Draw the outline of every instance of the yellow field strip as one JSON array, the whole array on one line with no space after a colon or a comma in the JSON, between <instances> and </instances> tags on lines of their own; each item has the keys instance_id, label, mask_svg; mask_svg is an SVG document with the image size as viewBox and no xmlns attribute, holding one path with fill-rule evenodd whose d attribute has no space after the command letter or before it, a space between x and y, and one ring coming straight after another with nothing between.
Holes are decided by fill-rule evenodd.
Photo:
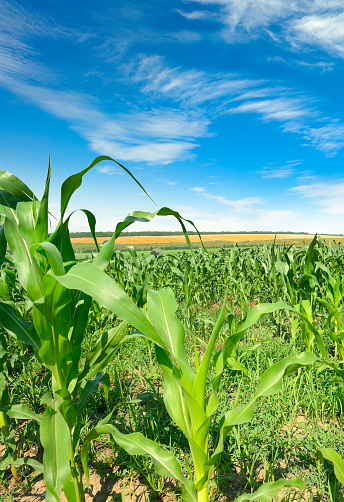
<instances>
[{"instance_id":1,"label":"yellow field strip","mask_svg":"<svg viewBox=\"0 0 344 502\"><path fill-rule=\"evenodd\" d=\"M213 234L204 234L202 237L203 242L216 242L220 241L233 242L250 242L273 241L276 236L276 241L299 241L312 239L315 235L293 234ZM117 244L157 244L180 243L186 243L185 239L183 235L174 235L170 236L129 236L119 237L116 241ZM89 244L93 243L93 238L83 237L81 238L71 238L72 243L82 243ZM344 236L340 236L320 235L320 237L326 239L326 240L331 239L340 241L344 241ZM190 235L189 237L191 242L199 242L199 239L197 235ZM97 239L98 243L102 243L111 237L99 237Z\"/></svg>"}]
</instances>

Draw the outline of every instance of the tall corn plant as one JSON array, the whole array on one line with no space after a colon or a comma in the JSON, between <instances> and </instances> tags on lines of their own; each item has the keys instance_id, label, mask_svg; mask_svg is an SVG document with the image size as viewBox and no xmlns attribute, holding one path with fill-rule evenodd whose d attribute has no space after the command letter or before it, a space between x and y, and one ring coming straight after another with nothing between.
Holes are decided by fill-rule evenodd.
<instances>
[{"instance_id":1,"label":"tall corn plant","mask_svg":"<svg viewBox=\"0 0 344 502\"><path fill-rule=\"evenodd\" d=\"M195 365L191 364L186 354L184 340L185 333L182 323L176 315L177 304L170 288L158 292L148 291L147 300L147 311L139 309L117 284L103 272L90 263L82 263L74 266L64 275L55 278L65 287L82 291L135 327L141 335L155 344L157 360L164 374L164 402L169 415L182 431L188 441L193 463L193 473L188 466L189 476L185 475L180 464L172 452L164 450L156 443L144 437L141 433L123 434L112 424L98 424L88 435L82 448L82 459L85 471L88 477L88 444L102 434L110 434L118 444L131 454L138 455L150 455L159 474L174 478L180 483L184 500L188 502L209 502L209 482L215 463L223 449L225 439L234 427L253 418L255 402L261 397L274 394L280 390L283 376L303 366L313 364L317 358L314 354L306 352L296 356L287 357L279 363L269 368L263 375L255 397L245 405L232 408L222 417L218 426L218 437L216 447L211 451L209 447L209 439L211 420L219 405L218 391L226 362L236 344L248 329L264 315L282 308L291 308L284 304L261 304L254 307L248 312L243 322L235 324L233 315L228 316L230 333L220 350L215 349L219 334L226 318L226 307L225 302L210 338L202 360L195 352ZM292 479L269 483L257 492L240 497L240 501L258 499L263 492L265 501L273 498L283 486L305 487L299 479ZM211 377L213 369L216 375Z\"/></svg>"},{"instance_id":2,"label":"tall corn plant","mask_svg":"<svg viewBox=\"0 0 344 502\"><path fill-rule=\"evenodd\" d=\"M14 406L6 410L8 417L34 420L40 424L40 439L44 450L43 465L31 458L12 460L12 465L19 466L27 463L43 473L47 489L46 501L60 500L62 489L69 502L81 502L85 501L79 461L79 449L82 415L90 395L103 383L106 392L108 385L108 376L102 372L126 336L126 321L102 335L88 353L83 368L79 370L81 348L92 298L81 291L73 291L63 286L60 280L76 262L69 235L68 226L71 215L65 218L68 203L75 190L81 185L84 174L102 160L114 160L108 157L98 157L86 169L69 177L61 186L61 212L55 232L48 236L48 199L51 171L49 166L45 190L42 198L39 202L30 189L14 175L4 171L0 172L0 212L3 216L2 251L6 250L6 240L9 245L20 282L32 303L32 322L23 319L10 302L4 298L0 303L0 320L7 333L21 342L33 347L37 358L51 374L51 391L43 396L42 400L45 410L41 417L23 404ZM136 221L149 221L157 215L174 215L186 231L180 214L164 207L153 213L133 212L123 221L117 224L114 234L94 259L92 267L99 272L107 266L112 256L115 240L122 230ZM90 211L83 210L89 222L95 240L95 217ZM119 164L134 180L144 190L128 170ZM3 426L4 435L8 432ZM86 273L84 280L89 280Z\"/></svg>"}]
</instances>

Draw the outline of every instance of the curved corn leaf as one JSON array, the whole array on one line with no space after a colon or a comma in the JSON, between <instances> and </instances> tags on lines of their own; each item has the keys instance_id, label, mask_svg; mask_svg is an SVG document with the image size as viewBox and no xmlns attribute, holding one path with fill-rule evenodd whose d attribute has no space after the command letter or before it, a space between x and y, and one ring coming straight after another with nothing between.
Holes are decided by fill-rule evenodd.
<instances>
[{"instance_id":1,"label":"curved corn leaf","mask_svg":"<svg viewBox=\"0 0 344 502\"><path fill-rule=\"evenodd\" d=\"M151 198L143 187L130 171L121 164L112 158L107 156L99 156L91 162L91 164L81 171L77 173L72 175L65 180L61 187L61 221L63 218L66 210L70 199L74 192L81 186L83 177L87 172L101 161L105 160L113 162L119 166L128 173L131 178L135 181L151 200Z\"/></svg>"},{"instance_id":2,"label":"curved corn leaf","mask_svg":"<svg viewBox=\"0 0 344 502\"><path fill-rule=\"evenodd\" d=\"M63 275L65 272L62 257L58 250L56 246L50 242L40 242L42 243L32 245L30 249L30 253L34 256L35 253L40 253L44 255L48 261L51 269L52 273L56 275Z\"/></svg>"},{"instance_id":3,"label":"curved corn leaf","mask_svg":"<svg viewBox=\"0 0 344 502\"><path fill-rule=\"evenodd\" d=\"M39 351L41 347L41 342L39 336L38 336L33 323L29 322L19 319L17 311L9 305L3 302L0 302L0 319L1 323L8 333L16 339L29 345L33 346L36 351Z\"/></svg>"},{"instance_id":4,"label":"curved corn leaf","mask_svg":"<svg viewBox=\"0 0 344 502\"><path fill-rule=\"evenodd\" d=\"M114 249L115 241L123 230L135 222L150 222L157 216L174 216L179 221L186 240L191 250L192 248L185 225L184 225L183 221L185 221L192 225L198 234L203 247L206 249L203 244L200 234L192 221L184 219L179 213L167 207L164 207L155 212L134 211L127 216L124 221L117 223L115 231L110 240L102 246L101 250L97 256L92 262L94 266L101 269L105 269L111 259Z\"/></svg>"},{"instance_id":5,"label":"curved corn leaf","mask_svg":"<svg viewBox=\"0 0 344 502\"><path fill-rule=\"evenodd\" d=\"M127 451L131 455L149 455L152 459L156 470L159 475L171 477L179 481L182 487L184 500L188 502L197 502L197 496L192 482L183 475L181 467L179 463L172 453L163 449L153 441L146 438L139 432L128 434L123 434L119 432L117 428L109 424L95 427L87 436L81 450L81 457L87 480L89 479L89 472L87 459L88 457L88 444L102 434L110 434L118 445Z\"/></svg>"},{"instance_id":6,"label":"curved corn leaf","mask_svg":"<svg viewBox=\"0 0 344 502\"><path fill-rule=\"evenodd\" d=\"M93 380L88 380L86 384L80 391L80 398L75 407L75 413L79 418L84 410L85 410L89 396L98 390L99 384L102 383L108 379L108 375L106 374L98 373Z\"/></svg>"},{"instance_id":7,"label":"curved corn leaf","mask_svg":"<svg viewBox=\"0 0 344 502\"><path fill-rule=\"evenodd\" d=\"M329 460L333 465L336 478L344 485L344 461L340 455L332 448L320 448L317 452L318 456L322 461L325 459Z\"/></svg>"},{"instance_id":8,"label":"curved corn leaf","mask_svg":"<svg viewBox=\"0 0 344 502\"><path fill-rule=\"evenodd\" d=\"M0 171L0 188L10 193L16 197L21 201L31 201L34 197L33 193L26 184L14 175L6 171Z\"/></svg>"},{"instance_id":9,"label":"curved corn leaf","mask_svg":"<svg viewBox=\"0 0 344 502\"><path fill-rule=\"evenodd\" d=\"M43 464L34 459L25 457L27 458L21 458L14 460L12 460L8 463L16 467L24 466L22 465L27 466L27 465L31 467L35 470L42 473L44 472L44 468Z\"/></svg>"},{"instance_id":10,"label":"curved corn leaf","mask_svg":"<svg viewBox=\"0 0 344 502\"><path fill-rule=\"evenodd\" d=\"M123 321L120 325L111 329L100 337L91 350L87 354L83 371L78 375L78 383L80 383L84 380L90 378L99 372L109 363L120 346L126 337L127 322Z\"/></svg>"},{"instance_id":11,"label":"curved corn leaf","mask_svg":"<svg viewBox=\"0 0 344 502\"><path fill-rule=\"evenodd\" d=\"M28 420L33 420L39 423L40 423L41 420L41 416L32 411L28 406L21 404L17 405L13 405L7 412L7 415L12 418Z\"/></svg>"},{"instance_id":12,"label":"curved corn leaf","mask_svg":"<svg viewBox=\"0 0 344 502\"><path fill-rule=\"evenodd\" d=\"M143 333L144 335L155 343L164 347L164 343L160 336L142 311L134 303L131 299L106 273L89 263L79 263L74 266L63 276L57 276L54 278L65 287L82 291L96 300L99 304L108 309Z\"/></svg>"},{"instance_id":13,"label":"curved corn leaf","mask_svg":"<svg viewBox=\"0 0 344 502\"><path fill-rule=\"evenodd\" d=\"M234 502L246 502L253 501L268 502L278 495L280 490L286 487L294 487L303 490L307 488L300 478L294 478L292 479L279 479L279 480L263 484L256 492L244 494L238 497Z\"/></svg>"},{"instance_id":14,"label":"curved corn leaf","mask_svg":"<svg viewBox=\"0 0 344 502\"><path fill-rule=\"evenodd\" d=\"M193 393L196 399L199 403L202 408L204 408L205 402L205 390L211 359L216 341L226 318L226 301L224 301L219 315L209 340L205 353L203 357L198 371L194 382L194 386ZM227 291L224 297L227 298Z\"/></svg>"},{"instance_id":15,"label":"curved corn leaf","mask_svg":"<svg viewBox=\"0 0 344 502\"><path fill-rule=\"evenodd\" d=\"M320 359L311 352L304 352L294 356L289 356L283 359L279 362L271 366L263 373L255 398L256 399L261 396L270 396L280 391L282 387L283 377L304 366L314 365L313 364Z\"/></svg>"},{"instance_id":16,"label":"curved corn leaf","mask_svg":"<svg viewBox=\"0 0 344 502\"><path fill-rule=\"evenodd\" d=\"M229 433L235 425L243 424L253 418L255 405L258 398L262 396L269 396L276 393L281 389L284 376L304 366L309 366L320 359L312 353L308 352L304 352L298 355L286 357L279 362L271 366L263 373L257 392L252 400L245 405L240 406L231 410L224 415L220 422L218 443L216 448L208 463L213 466L219 455L223 450L225 440Z\"/></svg>"},{"instance_id":17,"label":"curved corn leaf","mask_svg":"<svg viewBox=\"0 0 344 502\"><path fill-rule=\"evenodd\" d=\"M258 321L262 316L280 309L295 310L287 304L283 302L268 304L259 304L250 309L245 318L244 321L237 326L234 333L228 337L223 346L222 350L217 352L214 357L214 359L216 370L216 374L212 381L212 387L214 392L216 392L219 386L222 373L223 373L227 360L232 351L238 342L243 336L247 329L248 329Z\"/></svg>"}]
</instances>

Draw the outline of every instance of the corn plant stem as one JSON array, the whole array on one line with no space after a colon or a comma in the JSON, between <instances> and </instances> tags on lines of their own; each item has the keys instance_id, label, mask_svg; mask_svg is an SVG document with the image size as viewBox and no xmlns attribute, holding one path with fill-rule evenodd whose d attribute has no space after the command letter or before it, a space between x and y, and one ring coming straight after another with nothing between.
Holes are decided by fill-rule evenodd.
<instances>
[{"instance_id":1,"label":"corn plant stem","mask_svg":"<svg viewBox=\"0 0 344 502\"><path fill-rule=\"evenodd\" d=\"M208 484L207 486L202 489L202 490L198 492L197 497L198 502L208 502L209 498L208 497Z\"/></svg>"},{"instance_id":2,"label":"corn plant stem","mask_svg":"<svg viewBox=\"0 0 344 502\"><path fill-rule=\"evenodd\" d=\"M76 466L74 456L75 458L75 453L73 447L72 448L70 460L72 470L76 475L73 474L73 480L76 496L76 498L77 502L85 502L85 497L80 469ZM72 436L71 438L71 444L72 442Z\"/></svg>"}]
</instances>

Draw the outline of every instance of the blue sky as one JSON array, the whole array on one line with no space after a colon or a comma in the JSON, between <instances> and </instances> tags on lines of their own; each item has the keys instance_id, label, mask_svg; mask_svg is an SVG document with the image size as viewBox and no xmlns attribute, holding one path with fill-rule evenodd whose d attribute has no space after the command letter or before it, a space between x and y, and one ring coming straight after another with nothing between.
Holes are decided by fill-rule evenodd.
<instances>
[{"instance_id":1,"label":"blue sky","mask_svg":"<svg viewBox=\"0 0 344 502\"><path fill-rule=\"evenodd\" d=\"M151 194L158 207L169 206L195 222L201 231L285 230L344 234L344 72L344 6L342 0L201 0L94 1L36 0L18 2L0 0L0 136L1 168L20 176L39 196L43 191L49 152L52 166L51 212L58 213L60 185L67 176L84 168L99 154L109 155L128 167ZM155 207L130 178L107 161L89 172L69 209L88 208L97 216L97 230L114 230L115 224L133 210L155 211ZM161 218L148 226L152 230L169 230L179 228L173 220ZM87 224L82 213L76 213L71 220L71 230L87 230ZM144 228L141 223L132 230Z\"/></svg>"}]
</instances>

